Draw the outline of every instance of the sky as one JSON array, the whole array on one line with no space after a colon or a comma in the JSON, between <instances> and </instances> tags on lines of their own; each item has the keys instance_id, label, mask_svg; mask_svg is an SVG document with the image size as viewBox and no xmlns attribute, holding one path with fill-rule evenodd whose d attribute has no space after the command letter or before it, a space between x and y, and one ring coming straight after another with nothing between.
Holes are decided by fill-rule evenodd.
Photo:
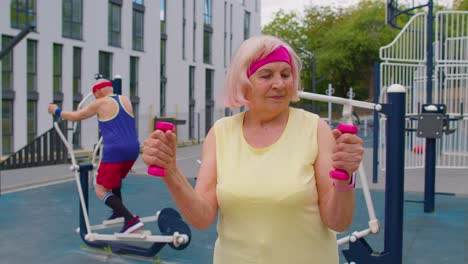
<instances>
[{"instance_id":1,"label":"sky","mask_svg":"<svg viewBox=\"0 0 468 264\"><path fill-rule=\"evenodd\" d=\"M281 9L287 12L294 11L300 12L306 6L313 4L317 6L332 6L345 7L357 4L360 0L261 0L262 9L261 12L262 26L263 26L270 22L273 18L273 14L277 12ZM423 3L427 3L427 0L399 0L398 3L403 4L408 4L412 5L412 3L419 4ZM449 6L452 4L452 0L434 0L434 3L442 5Z\"/></svg>"}]
</instances>

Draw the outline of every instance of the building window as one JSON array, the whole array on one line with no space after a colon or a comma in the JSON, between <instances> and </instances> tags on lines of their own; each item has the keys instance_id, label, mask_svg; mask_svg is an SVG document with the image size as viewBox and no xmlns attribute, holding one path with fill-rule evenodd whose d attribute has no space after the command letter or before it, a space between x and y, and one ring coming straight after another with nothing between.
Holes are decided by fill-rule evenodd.
<instances>
[{"instance_id":1,"label":"building window","mask_svg":"<svg viewBox=\"0 0 468 264\"><path fill-rule=\"evenodd\" d=\"M55 93L59 92L60 94L62 91L62 45L58 44L53 44L53 92Z\"/></svg>"},{"instance_id":2,"label":"building window","mask_svg":"<svg viewBox=\"0 0 468 264\"><path fill-rule=\"evenodd\" d=\"M82 99L81 88L82 53L82 49L79 47L73 47L73 68L72 66L73 74L73 109L78 109L78 106ZM81 122L77 122L76 129L73 134L72 143L75 150L81 148Z\"/></svg>"},{"instance_id":3,"label":"building window","mask_svg":"<svg viewBox=\"0 0 468 264\"><path fill-rule=\"evenodd\" d=\"M160 66L161 70L160 75L160 114L161 116L165 116L166 112L166 81L167 83L166 76L166 41L165 39L161 39L160 62Z\"/></svg>"},{"instance_id":4,"label":"building window","mask_svg":"<svg viewBox=\"0 0 468 264\"><path fill-rule=\"evenodd\" d=\"M229 47L229 51L230 57L232 57L233 51L233 4L231 4L230 7L230 32Z\"/></svg>"},{"instance_id":5,"label":"building window","mask_svg":"<svg viewBox=\"0 0 468 264\"><path fill-rule=\"evenodd\" d=\"M80 121L76 123L76 128L74 134L73 132L72 140L73 148L76 149L80 149L81 147L81 121ZM73 109L78 109L78 108L80 101L75 101L74 99L73 105Z\"/></svg>"},{"instance_id":6,"label":"building window","mask_svg":"<svg viewBox=\"0 0 468 264\"><path fill-rule=\"evenodd\" d=\"M244 40L248 39L250 36L250 12L245 11L244 16Z\"/></svg>"},{"instance_id":7,"label":"building window","mask_svg":"<svg viewBox=\"0 0 468 264\"><path fill-rule=\"evenodd\" d=\"M183 14L182 25L182 59L185 60L186 58L186 0L183 0L182 5L183 5L182 16Z\"/></svg>"},{"instance_id":8,"label":"building window","mask_svg":"<svg viewBox=\"0 0 468 264\"><path fill-rule=\"evenodd\" d=\"M82 53L82 49L78 47L74 47L73 50L73 94L80 94L81 92L81 70L82 57L81 59Z\"/></svg>"},{"instance_id":9,"label":"building window","mask_svg":"<svg viewBox=\"0 0 468 264\"><path fill-rule=\"evenodd\" d=\"M211 64L212 62L212 36L213 32L212 21L212 0L204 0L203 12L204 20L203 44L203 62L207 64Z\"/></svg>"},{"instance_id":10,"label":"building window","mask_svg":"<svg viewBox=\"0 0 468 264\"><path fill-rule=\"evenodd\" d=\"M166 0L160 0L160 26L161 34L166 33Z\"/></svg>"},{"instance_id":11,"label":"building window","mask_svg":"<svg viewBox=\"0 0 468 264\"><path fill-rule=\"evenodd\" d=\"M36 0L11 0L10 11L11 27L21 29L28 27L30 25L36 25Z\"/></svg>"},{"instance_id":12,"label":"building window","mask_svg":"<svg viewBox=\"0 0 468 264\"><path fill-rule=\"evenodd\" d=\"M144 0L133 0L133 3L141 5L144 5Z\"/></svg>"},{"instance_id":13,"label":"building window","mask_svg":"<svg viewBox=\"0 0 468 264\"><path fill-rule=\"evenodd\" d=\"M189 139L195 139L195 107L196 103L195 96L195 66L189 66Z\"/></svg>"},{"instance_id":14,"label":"building window","mask_svg":"<svg viewBox=\"0 0 468 264\"><path fill-rule=\"evenodd\" d=\"M1 85L2 93L2 148L1 150L3 155L11 154L13 151L13 142L14 132L13 128L14 112L14 96L13 89L14 91L13 82L13 50L10 50L3 58L1 61L2 65L2 79L2 87ZM7 47L9 43L14 37L2 35L1 41L2 49L3 51Z\"/></svg>"},{"instance_id":15,"label":"building window","mask_svg":"<svg viewBox=\"0 0 468 264\"><path fill-rule=\"evenodd\" d=\"M2 91L13 91L13 49L12 49L5 55L1 61L2 63L2 87L1 85ZM14 37L2 35L2 50L5 50L9 43L13 38Z\"/></svg>"},{"instance_id":16,"label":"building window","mask_svg":"<svg viewBox=\"0 0 468 264\"><path fill-rule=\"evenodd\" d=\"M139 58L137 57L131 56L130 59L130 96L138 96L138 87L139 81L138 83L139 73Z\"/></svg>"},{"instance_id":17,"label":"building window","mask_svg":"<svg viewBox=\"0 0 468 264\"><path fill-rule=\"evenodd\" d=\"M63 37L81 40L82 39L83 23L83 8L82 10L83 5L82 0L62 0L62 33Z\"/></svg>"},{"instance_id":18,"label":"building window","mask_svg":"<svg viewBox=\"0 0 468 264\"><path fill-rule=\"evenodd\" d=\"M203 45L204 43L203 52L203 59L204 63L209 64L213 63L212 62L212 32L209 28L205 28L204 33L204 39Z\"/></svg>"},{"instance_id":19,"label":"building window","mask_svg":"<svg viewBox=\"0 0 468 264\"><path fill-rule=\"evenodd\" d=\"M112 75L112 53L101 51L99 53L99 73L103 75L103 77L110 80Z\"/></svg>"},{"instance_id":20,"label":"building window","mask_svg":"<svg viewBox=\"0 0 468 264\"><path fill-rule=\"evenodd\" d=\"M223 55L224 67L227 67L227 30L227 3L225 0L224 5L224 28L223 45Z\"/></svg>"},{"instance_id":21,"label":"building window","mask_svg":"<svg viewBox=\"0 0 468 264\"><path fill-rule=\"evenodd\" d=\"M35 40L29 40L31 39L27 40L27 91L37 91L37 41Z\"/></svg>"},{"instance_id":22,"label":"building window","mask_svg":"<svg viewBox=\"0 0 468 264\"><path fill-rule=\"evenodd\" d=\"M28 100L27 103L27 142L29 142L33 141L37 134L37 101L33 100Z\"/></svg>"},{"instance_id":23,"label":"building window","mask_svg":"<svg viewBox=\"0 0 468 264\"><path fill-rule=\"evenodd\" d=\"M203 11L204 19L204 25L212 26L212 0L204 0L204 7Z\"/></svg>"},{"instance_id":24,"label":"building window","mask_svg":"<svg viewBox=\"0 0 468 264\"><path fill-rule=\"evenodd\" d=\"M121 47L121 10L122 6L121 3L116 3L119 1L110 1L109 4L108 28L108 44L111 46L117 47Z\"/></svg>"},{"instance_id":25,"label":"building window","mask_svg":"<svg viewBox=\"0 0 468 264\"><path fill-rule=\"evenodd\" d=\"M196 30L197 26L196 19L197 15L196 8L196 4L197 0L193 0L193 26L192 43L192 48L193 62L196 62L196 37L197 35Z\"/></svg>"},{"instance_id":26,"label":"building window","mask_svg":"<svg viewBox=\"0 0 468 264\"><path fill-rule=\"evenodd\" d=\"M206 69L205 76L205 135L206 135L212 126L214 121L214 106L215 106L213 97L214 83L214 71L211 69Z\"/></svg>"},{"instance_id":27,"label":"building window","mask_svg":"<svg viewBox=\"0 0 468 264\"><path fill-rule=\"evenodd\" d=\"M27 142L31 142L35 138L37 134L37 102L38 98L37 85L37 41L28 39L27 42L27 105Z\"/></svg>"},{"instance_id":28,"label":"building window","mask_svg":"<svg viewBox=\"0 0 468 264\"><path fill-rule=\"evenodd\" d=\"M13 104L14 100L2 99L2 154L4 155L11 154L13 151L13 140L14 133L13 126L14 128L13 122L14 118L13 111L14 111Z\"/></svg>"},{"instance_id":29,"label":"building window","mask_svg":"<svg viewBox=\"0 0 468 264\"><path fill-rule=\"evenodd\" d=\"M162 39L160 45L160 76L166 77L166 40Z\"/></svg>"},{"instance_id":30,"label":"building window","mask_svg":"<svg viewBox=\"0 0 468 264\"><path fill-rule=\"evenodd\" d=\"M131 56L130 59L130 84L129 82L130 88L130 99L132 106L134 114L136 127L138 128L139 119L138 121L139 113L139 98L138 94L139 86L139 58L137 57Z\"/></svg>"},{"instance_id":31,"label":"building window","mask_svg":"<svg viewBox=\"0 0 468 264\"><path fill-rule=\"evenodd\" d=\"M137 4L134 1L133 10L133 15L132 36L133 34L132 42L132 46L133 50L142 51L144 50L144 6Z\"/></svg>"}]
</instances>

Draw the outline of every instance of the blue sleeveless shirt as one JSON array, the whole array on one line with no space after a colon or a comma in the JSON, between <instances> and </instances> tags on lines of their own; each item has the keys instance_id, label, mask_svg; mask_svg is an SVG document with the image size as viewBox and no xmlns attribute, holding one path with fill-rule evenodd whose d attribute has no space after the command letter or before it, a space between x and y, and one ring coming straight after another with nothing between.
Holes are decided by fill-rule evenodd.
<instances>
[{"instance_id":1,"label":"blue sleeveless shirt","mask_svg":"<svg viewBox=\"0 0 468 264\"><path fill-rule=\"evenodd\" d=\"M135 160L137 159L139 152L139 146L140 146L136 130L135 121L134 116L126 111L122 104L118 95L108 96L116 102L118 107L116 113L111 118L103 120L99 119L99 126L103 139L103 151L102 162L121 162Z\"/></svg>"}]
</instances>

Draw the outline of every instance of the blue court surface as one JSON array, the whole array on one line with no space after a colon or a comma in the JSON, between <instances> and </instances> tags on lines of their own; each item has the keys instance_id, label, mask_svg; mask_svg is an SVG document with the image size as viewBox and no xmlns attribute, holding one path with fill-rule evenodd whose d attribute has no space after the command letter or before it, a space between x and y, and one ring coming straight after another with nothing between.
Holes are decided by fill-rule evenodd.
<instances>
[{"instance_id":1,"label":"blue court surface","mask_svg":"<svg viewBox=\"0 0 468 264\"><path fill-rule=\"evenodd\" d=\"M211 263L216 232L216 224L203 231L192 229L192 241L188 248L179 252L167 246L162 249L156 258L146 259L123 256L90 249L85 246L79 235L75 231L79 224L79 201L75 181L62 183L8 194L0 196L0 263L70 263L183 263L202 264ZM468 197L448 195L436 195L436 212L429 214L423 213L423 204L405 201L404 208L404 222L403 263L411 264L444 263L468 263L467 255L468 249ZM175 207L163 182L157 178L133 175L124 180L123 197L124 201L132 213L142 216L148 216L165 207ZM375 251L382 251L384 244L384 192L373 190L372 194L377 216L381 223L381 232L376 235L370 235L366 239ZM90 224L96 224L110 216L110 210L90 192ZM368 217L362 193L356 190L357 207L351 231L366 229ZM406 200L422 200L423 194L414 193L405 195ZM160 234L155 223L148 223L145 227L152 230L153 234ZM346 262L341 256L341 263Z\"/></svg>"}]
</instances>

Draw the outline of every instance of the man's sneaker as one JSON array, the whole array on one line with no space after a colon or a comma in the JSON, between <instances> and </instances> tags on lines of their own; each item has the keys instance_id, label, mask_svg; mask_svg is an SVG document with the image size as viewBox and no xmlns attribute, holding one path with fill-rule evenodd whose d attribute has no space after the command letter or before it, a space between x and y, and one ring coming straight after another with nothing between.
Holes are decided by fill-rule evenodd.
<instances>
[{"instance_id":1,"label":"man's sneaker","mask_svg":"<svg viewBox=\"0 0 468 264\"><path fill-rule=\"evenodd\" d=\"M111 216L108 217L107 220L111 220L116 219L122 217L121 215L114 211Z\"/></svg>"},{"instance_id":2,"label":"man's sneaker","mask_svg":"<svg viewBox=\"0 0 468 264\"><path fill-rule=\"evenodd\" d=\"M125 223L123 228L121 231L121 233L125 233L126 234L131 233L143 227L145 225L140 221L139 216L135 216L133 219Z\"/></svg>"}]
</instances>

